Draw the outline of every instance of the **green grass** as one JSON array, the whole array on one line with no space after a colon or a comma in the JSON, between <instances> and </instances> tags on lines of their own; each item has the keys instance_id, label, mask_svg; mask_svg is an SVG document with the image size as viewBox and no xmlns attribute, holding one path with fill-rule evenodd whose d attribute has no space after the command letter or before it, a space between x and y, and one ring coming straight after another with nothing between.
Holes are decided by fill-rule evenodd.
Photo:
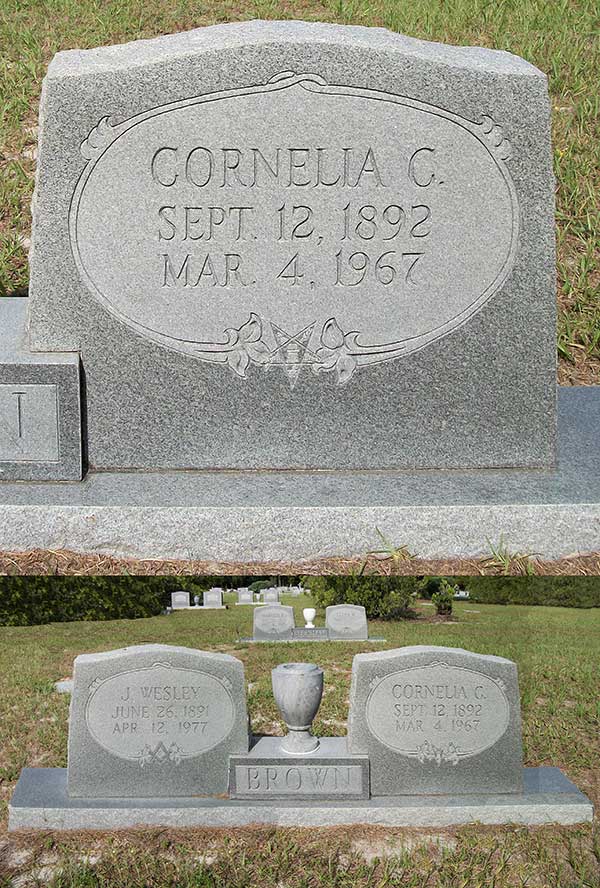
<instances>
[{"instance_id":1,"label":"green grass","mask_svg":"<svg viewBox=\"0 0 600 888\"><path fill-rule=\"evenodd\" d=\"M324 666L326 688L314 731L321 735L344 734L353 655L373 647L364 643L269 645L242 645L237 639L251 633L252 608L232 607L226 611L190 613L132 621L68 623L0 630L0 881L45 866L55 867L54 886L215 886L283 888L360 885L471 888L521 886L596 888L600 883L600 837L592 826L527 828L480 828L473 826L445 832L377 829L293 830L258 828L222 833L217 830L136 830L112 836L82 835L11 837L2 851L8 799L22 766L66 766L68 698L54 693L53 682L69 675L76 654L147 642L171 643L231 653L244 662L253 730L276 734L283 727L271 694L270 668L287 660L313 660ZM509 657L517 662L520 676L526 765L557 764L600 804L600 610L457 604L453 622L415 621L371 624L371 633L384 635L390 648L408 644L441 644ZM292 598L298 623L307 601ZM421 612L429 617L433 609L423 607Z\"/></svg>"},{"instance_id":2,"label":"green grass","mask_svg":"<svg viewBox=\"0 0 600 888\"><path fill-rule=\"evenodd\" d=\"M588 382L600 380L600 100L597 77L600 66L600 4L595 0L426 0L417 3L406 0L192 0L160 0L155 4L142 0L0 0L0 293L23 292L28 280L27 251L30 225L29 204L33 187L35 128L41 80L52 55L61 49L109 44L222 22L255 18L300 18L385 27L421 38L459 44L476 44L508 50L524 57L548 73L553 107L553 131L557 185L557 227L560 318L557 342L565 380Z\"/></svg>"}]
</instances>

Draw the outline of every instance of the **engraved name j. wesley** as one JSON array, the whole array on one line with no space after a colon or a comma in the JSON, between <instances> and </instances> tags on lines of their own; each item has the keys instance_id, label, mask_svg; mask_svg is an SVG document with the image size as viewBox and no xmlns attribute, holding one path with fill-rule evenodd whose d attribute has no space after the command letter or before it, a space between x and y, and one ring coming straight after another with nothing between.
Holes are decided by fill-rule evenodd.
<instances>
[{"instance_id":1,"label":"engraved name j. wesley","mask_svg":"<svg viewBox=\"0 0 600 888\"><path fill-rule=\"evenodd\" d=\"M202 688L191 686L140 686L139 691L142 698L150 701L159 702L171 702L196 700L204 690ZM119 698L124 702L129 702L132 698L131 696L132 688L128 686L123 695Z\"/></svg>"}]
</instances>

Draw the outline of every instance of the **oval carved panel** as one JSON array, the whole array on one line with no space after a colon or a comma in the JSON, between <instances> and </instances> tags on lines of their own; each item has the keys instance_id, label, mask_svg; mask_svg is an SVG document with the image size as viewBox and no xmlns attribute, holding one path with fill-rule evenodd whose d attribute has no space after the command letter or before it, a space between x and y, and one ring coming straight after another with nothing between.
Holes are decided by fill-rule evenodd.
<instances>
[{"instance_id":1,"label":"oval carved panel","mask_svg":"<svg viewBox=\"0 0 600 888\"><path fill-rule=\"evenodd\" d=\"M339 384L349 381L357 369L407 355L447 335L467 321L502 287L513 265L518 235L519 212L515 190L506 165L511 147L489 115L474 123L435 106L379 91L328 84L316 75L283 73L266 84L202 96L155 108L120 123L103 117L80 147L87 162L75 191L70 214L70 237L76 265L89 290L116 318L146 338L181 353L224 366L245 379L251 367L282 370L294 385L301 371L332 373Z\"/></svg>"}]
</instances>

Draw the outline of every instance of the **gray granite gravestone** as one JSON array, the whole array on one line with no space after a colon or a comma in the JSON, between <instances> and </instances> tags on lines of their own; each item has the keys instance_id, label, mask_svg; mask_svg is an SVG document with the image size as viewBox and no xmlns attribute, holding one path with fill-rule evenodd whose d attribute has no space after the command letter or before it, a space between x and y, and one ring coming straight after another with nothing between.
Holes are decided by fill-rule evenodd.
<instances>
[{"instance_id":1,"label":"gray granite gravestone","mask_svg":"<svg viewBox=\"0 0 600 888\"><path fill-rule=\"evenodd\" d=\"M476 654L465 650L431 646L415 646L375 653L359 654L354 658L348 727L348 747L351 752L369 754L371 773L371 791L373 795L423 794L522 793L523 779L520 704L516 665L501 657Z\"/></svg>"},{"instance_id":2,"label":"gray granite gravestone","mask_svg":"<svg viewBox=\"0 0 600 888\"><path fill-rule=\"evenodd\" d=\"M79 356L75 353L32 353L27 350L24 337L26 299L3 299L3 324L0 328L0 480L66 480L79 481L82 476L82 450L80 377Z\"/></svg>"},{"instance_id":3,"label":"gray granite gravestone","mask_svg":"<svg viewBox=\"0 0 600 888\"><path fill-rule=\"evenodd\" d=\"M380 655L359 655L354 663L348 737L316 737L311 728L323 694L323 670L315 664L291 662L272 669L273 693L285 724L284 736L261 736L248 743L243 664L231 657L154 644L76 658L69 725L69 768L24 768L9 805L9 829L110 829L143 825L228 827L255 824L314 826L362 824L441 827L465 823L575 823L593 820L592 803L557 767L521 768L520 731L516 669L510 661L447 648L409 648ZM284 606L268 606L261 610L285 614Z\"/></svg>"},{"instance_id":4,"label":"gray granite gravestone","mask_svg":"<svg viewBox=\"0 0 600 888\"><path fill-rule=\"evenodd\" d=\"M348 604L327 606L325 616L329 639L334 640L342 639L357 640L368 640L368 626L365 608L361 606Z\"/></svg>"},{"instance_id":5,"label":"gray granite gravestone","mask_svg":"<svg viewBox=\"0 0 600 888\"><path fill-rule=\"evenodd\" d=\"M303 22L248 22L222 25L120 46L59 52L50 64L42 96L42 121L31 258L29 345L34 352L79 352L85 370L88 462L96 469L227 468L384 468L552 466L555 459L555 316L554 199L546 77L530 63L506 52L425 43L382 30Z\"/></svg>"},{"instance_id":6,"label":"gray granite gravestone","mask_svg":"<svg viewBox=\"0 0 600 888\"><path fill-rule=\"evenodd\" d=\"M148 644L97 654L81 655L75 659L69 726L68 792L71 797L102 798L147 798L214 795L228 791L228 755L248 751L248 727L243 664L227 654L201 652L182 647Z\"/></svg>"},{"instance_id":7,"label":"gray granite gravestone","mask_svg":"<svg viewBox=\"0 0 600 888\"><path fill-rule=\"evenodd\" d=\"M278 604L280 600L280 590L274 587L267 589L263 590L262 595L262 599L265 604Z\"/></svg>"},{"instance_id":8,"label":"gray granite gravestone","mask_svg":"<svg viewBox=\"0 0 600 888\"><path fill-rule=\"evenodd\" d=\"M600 387L559 389L558 451L555 447L555 275L550 113L546 76L526 61L503 51L427 43L379 29L287 21L227 24L120 46L61 52L51 62L42 93L40 140L31 255L30 299L0 300L0 525L4 550L63 549L141 558L189 558L224 562L285 561L359 555L377 543L375 528L424 557L479 557L493 540L549 558L596 549L600 516ZM82 477L86 484L34 484ZM440 484L437 468L454 468Z\"/></svg>"},{"instance_id":9,"label":"gray granite gravestone","mask_svg":"<svg viewBox=\"0 0 600 888\"><path fill-rule=\"evenodd\" d=\"M295 624L293 607L277 604L256 607L253 614L253 636L254 640L272 641L291 640Z\"/></svg>"},{"instance_id":10,"label":"gray granite gravestone","mask_svg":"<svg viewBox=\"0 0 600 888\"><path fill-rule=\"evenodd\" d=\"M171 606L173 610L190 608L190 593L186 591L181 590L171 593Z\"/></svg>"},{"instance_id":11,"label":"gray granite gravestone","mask_svg":"<svg viewBox=\"0 0 600 888\"><path fill-rule=\"evenodd\" d=\"M213 589L203 591L203 607L210 609L220 609L224 608L222 597L224 591L220 588L211 588Z\"/></svg>"},{"instance_id":12,"label":"gray granite gravestone","mask_svg":"<svg viewBox=\"0 0 600 888\"><path fill-rule=\"evenodd\" d=\"M237 590L238 599L236 603L238 605L254 605L254 599L252 591L246 587L239 587Z\"/></svg>"}]
</instances>

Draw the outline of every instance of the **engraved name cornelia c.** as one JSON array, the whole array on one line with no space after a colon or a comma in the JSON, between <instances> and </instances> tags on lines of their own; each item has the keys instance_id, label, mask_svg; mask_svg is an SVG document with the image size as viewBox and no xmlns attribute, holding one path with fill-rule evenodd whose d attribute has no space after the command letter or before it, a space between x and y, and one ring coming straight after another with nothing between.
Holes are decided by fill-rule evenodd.
<instances>
[{"instance_id":1,"label":"engraved name cornelia c.","mask_svg":"<svg viewBox=\"0 0 600 888\"><path fill-rule=\"evenodd\" d=\"M450 684L438 684L434 685L420 684L404 684L398 683L393 686L391 691L394 698L398 699L402 698L411 699L468 699L469 695L467 690L464 685ZM485 700L486 696L483 686L479 685L474 688L473 694L476 700Z\"/></svg>"}]
</instances>

